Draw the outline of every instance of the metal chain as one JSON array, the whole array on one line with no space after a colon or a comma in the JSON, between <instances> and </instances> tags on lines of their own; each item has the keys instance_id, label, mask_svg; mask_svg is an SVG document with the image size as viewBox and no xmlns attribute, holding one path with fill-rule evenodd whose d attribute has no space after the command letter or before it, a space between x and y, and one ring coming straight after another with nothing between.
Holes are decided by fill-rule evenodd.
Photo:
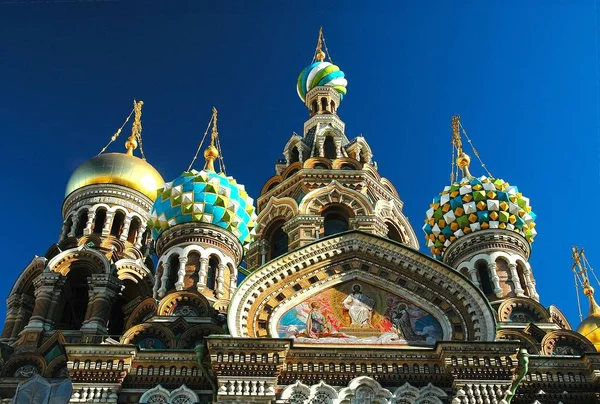
<instances>
[{"instance_id":1,"label":"metal chain","mask_svg":"<svg viewBox=\"0 0 600 404\"><path fill-rule=\"evenodd\" d=\"M462 132L465 136L472 149L474 154L480 162L481 166L486 172L490 178L494 178L490 171L489 171L479 155L473 144L471 139L468 136L466 131L460 122L459 121L460 128Z\"/></svg>"},{"instance_id":2,"label":"metal chain","mask_svg":"<svg viewBox=\"0 0 600 404\"><path fill-rule=\"evenodd\" d=\"M124 122L121 126L113 135L107 145L103 148L101 150L98 154L99 155L106 151L107 148L117 139L125 125L126 125L133 114L135 109L132 109L132 110Z\"/></svg>"},{"instance_id":3,"label":"metal chain","mask_svg":"<svg viewBox=\"0 0 600 404\"><path fill-rule=\"evenodd\" d=\"M203 142L204 142L210 127L213 121L213 117L211 115L211 119L210 119L203 136L201 141L190 164L187 170L188 172L191 171L192 167L196 160L203 144Z\"/></svg>"}]
</instances>

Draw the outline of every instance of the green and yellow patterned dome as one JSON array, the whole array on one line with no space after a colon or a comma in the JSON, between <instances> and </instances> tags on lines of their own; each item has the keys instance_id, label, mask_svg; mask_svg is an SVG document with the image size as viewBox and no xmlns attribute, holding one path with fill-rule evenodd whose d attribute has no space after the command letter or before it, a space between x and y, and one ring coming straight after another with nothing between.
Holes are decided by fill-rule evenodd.
<instances>
[{"instance_id":1,"label":"green and yellow patterned dome","mask_svg":"<svg viewBox=\"0 0 600 404\"><path fill-rule=\"evenodd\" d=\"M425 224L423 228L426 235L427 244L436 258L440 258L448 247L458 239L467 234L488 229L503 229L517 233L525 237L527 241L531 243L536 235L535 224L536 215L532 212L529 200L519 192L518 188L501 179L489 178L485 176L477 177L464 177L460 182L453 182L450 186L446 186L439 196L435 197L426 214Z\"/></svg>"}]
</instances>

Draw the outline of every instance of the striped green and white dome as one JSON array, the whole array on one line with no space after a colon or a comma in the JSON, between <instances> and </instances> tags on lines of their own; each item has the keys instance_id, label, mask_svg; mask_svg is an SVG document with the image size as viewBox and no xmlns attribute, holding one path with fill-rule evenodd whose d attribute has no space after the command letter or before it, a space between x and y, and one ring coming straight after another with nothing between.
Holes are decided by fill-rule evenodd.
<instances>
[{"instance_id":1,"label":"striped green and white dome","mask_svg":"<svg viewBox=\"0 0 600 404\"><path fill-rule=\"evenodd\" d=\"M316 61L305 68L299 75L297 83L297 91L299 96L303 102L306 100L306 94L312 89L318 86L326 86L333 87L340 95L341 100L346 93L347 81L344 74L339 67L331 63L322 61Z\"/></svg>"}]
</instances>

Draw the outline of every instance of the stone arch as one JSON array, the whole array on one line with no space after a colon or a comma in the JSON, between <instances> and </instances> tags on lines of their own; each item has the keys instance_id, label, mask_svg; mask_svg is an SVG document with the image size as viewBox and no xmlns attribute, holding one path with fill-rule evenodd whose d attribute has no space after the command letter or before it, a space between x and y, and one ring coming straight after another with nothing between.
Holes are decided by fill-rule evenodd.
<instances>
[{"instance_id":1,"label":"stone arch","mask_svg":"<svg viewBox=\"0 0 600 404\"><path fill-rule=\"evenodd\" d=\"M546 323L551 322L548 311L540 304L534 300L522 297L508 298L498 307L498 318L500 322L542 322ZM516 316L522 312L522 318L528 321L516 321L520 319ZM527 319L527 316L532 317Z\"/></svg>"},{"instance_id":2,"label":"stone arch","mask_svg":"<svg viewBox=\"0 0 600 404\"><path fill-rule=\"evenodd\" d=\"M403 242L413 246L414 248L419 249L419 244L418 239L407 217L403 214L398 202L392 199L390 200L385 200L381 199L376 202L374 212L375 210L375 215L386 221L388 221L394 225L398 230L402 238Z\"/></svg>"},{"instance_id":3,"label":"stone arch","mask_svg":"<svg viewBox=\"0 0 600 404\"><path fill-rule=\"evenodd\" d=\"M172 349L176 347L176 337L170 329L164 325L155 323L144 323L133 327L125 332L121 338L121 344L143 344L147 339L155 338L161 341L165 348ZM157 348L161 348L156 342L152 345ZM150 349L148 346L140 348Z\"/></svg>"},{"instance_id":4,"label":"stone arch","mask_svg":"<svg viewBox=\"0 0 600 404\"><path fill-rule=\"evenodd\" d=\"M311 386L310 391L310 401L307 402L329 403L327 404L334 403L338 398L338 394L336 390L331 386L327 384L322 380L319 384Z\"/></svg>"},{"instance_id":5,"label":"stone arch","mask_svg":"<svg viewBox=\"0 0 600 404\"><path fill-rule=\"evenodd\" d=\"M303 164L303 168L310 169L319 169L321 165L323 169L331 169L332 165L331 160L328 159L323 157L312 157L306 160L305 160Z\"/></svg>"},{"instance_id":6,"label":"stone arch","mask_svg":"<svg viewBox=\"0 0 600 404\"><path fill-rule=\"evenodd\" d=\"M199 293L190 291L180 291L169 294L160 301L157 310L157 314L161 316L186 315L184 314L177 314L177 307L181 310L183 306L189 307L189 310L198 312L190 315L197 316L205 316L210 314L210 304L206 298L206 297Z\"/></svg>"},{"instance_id":7,"label":"stone arch","mask_svg":"<svg viewBox=\"0 0 600 404\"><path fill-rule=\"evenodd\" d=\"M391 404L404 403L413 403L419 398L420 394L420 390L407 382L396 389L391 400Z\"/></svg>"},{"instance_id":8,"label":"stone arch","mask_svg":"<svg viewBox=\"0 0 600 404\"><path fill-rule=\"evenodd\" d=\"M287 221L298 215L298 204L293 198L287 197L279 198L273 197L269 199L266 205L261 211L256 220L257 224L257 238L260 238L265 228L269 224L276 218L280 217Z\"/></svg>"},{"instance_id":9,"label":"stone arch","mask_svg":"<svg viewBox=\"0 0 600 404\"><path fill-rule=\"evenodd\" d=\"M15 294L15 293L20 294L27 293L30 289L33 284L34 279L38 277L43 271L46 266L47 260L45 257L41 257L35 256L19 276L13 286L11 290L10 295Z\"/></svg>"},{"instance_id":10,"label":"stone arch","mask_svg":"<svg viewBox=\"0 0 600 404\"><path fill-rule=\"evenodd\" d=\"M238 288L230 303L228 317L229 330L235 337L277 336L277 320L294 304L334 285L360 278L371 284L397 294L399 287L404 294L406 282L413 282L413 288L427 290L430 296L425 303L417 294L409 300L427 309L438 321L452 317L452 327L443 338L450 339L476 341L493 341L496 333L495 314L488 301L480 290L453 269L406 246L369 234L356 231L350 231L300 248L268 263L249 275ZM453 314L434 314L439 304L431 305L430 301L447 301ZM307 280L311 286L298 284L303 279Z\"/></svg>"},{"instance_id":11,"label":"stone arch","mask_svg":"<svg viewBox=\"0 0 600 404\"><path fill-rule=\"evenodd\" d=\"M151 297L148 297L138 304L131 313L127 319L125 325L125 329L129 329L134 326L142 323L150 317L156 313L157 303L155 299Z\"/></svg>"},{"instance_id":12,"label":"stone arch","mask_svg":"<svg viewBox=\"0 0 600 404\"><path fill-rule=\"evenodd\" d=\"M359 376L351 381L348 386L340 390L338 394L340 404L349 404L355 400L364 399L370 399L372 404L387 404L392 397L390 391L384 388L375 380L367 376Z\"/></svg>"},{"instance_id":13,"label":"stone arch","mask_svg":"<svg viewBox=\"0 0 600 404\"><path fill-rule=\"evenodd\" d=\"M569 322L564 314L556 306L552 305L548 307L548 311L550 314L550 319L553 323L557 324L560 328L568 330L572 330L572 328Z\"/></svg>"},{"instance_id":14,"label":"stone arch","mask_svg":"<svg viewBox=\"0 0 600 404\"><path fill-rule=\"evenodd\" d=\"M345 166L349 166L353 170L361 170L362 167L355 159L347 157L344 157L340 158L336 158L332 163L332 169L335 169L340 170L346 169Z\"/></svg>"},{"instance_id":15,"label":"stone arch","mask_svg":"<svg viewBox=\"0 0 600 404\"><path fill-rule=\"evenodd\" d=\"M532 337L519 330L504 329L497 332L497 339L517 340L521 342L521 346L527 350L531 354L539 354L539 342Z\"/></svg>"},{"instance_id":16,"label":"stone arch","mask_svg":"<svg viewBox=\"0 0 600 404\"><path fill-rule=\"evenodd\" d=\"M283 181L283 177L280 175L276 175L267 180L267 181L263 186L261 189L260 195L263 195L267 193L273 189Z\"/></svg>"},{"instance_id":17,"label":"stone arch","mask_svg":"<svg viewBox=\"0 0 600 404\"><path fill-rule=\"evenodd\" d=\"M46 368L43 375L47 378L54 378L61 377L67 369L67 356L63 354L51 360L51 362L47 364ZM68 378L68 372L66 376Z\"/></svg>"},{"instance_id":18,"label":"stone arch","mask_svg":"<svg viewBox=\"0 0 600 404\"><path fill-rule=\"evenodd\" d=\"M379 181L384 187L385 188L397 198L400 199L400 197L396 189L391 181L384 177L381 177Z\"/></svg>"},{"instance_id":19,"label":"stone arch","mask_svg":"<svg viewBox=\"0 0 600 404\"><path fill-rule=\"evenodd\" d=\"M586 338L577 332L569 330L554 330L545 335L541 342L541 354L546 355L582 355L585 353L593 353L597 352L593 344ZM563 347L570 348L570 352L568 349L559 349Z\"/></svg>"},{"instance_id":20,"label":"stone arch","mask_svg":"<svg viewBox=\"0 0 600 404\"><path fill-rule=\"evenodd\" d=\"M170 392L159 384L153 388L145 392L140 399L138 403L161 402L157 400L161 399L160 398L164 399L163 403L168 403L169 401ZM153 399L156 397L156 400L152 401L148 400Z\"/></svg>"},{"instance_id":21,"label":"stone arch","mask_svg":"<svg viewBox=\"0 0 600 404\"><path fill-rule=\"evenodd\" d=\"M289 385L282 391L280 399L285 403L296 404L303 404L307 403L311 395L310 387L306 385L298 380L297 380L295 384Z\"/></svg>"},{"instance_id":22,"label":"stone arch","mask_svg":"<svg viewBox=\"0 0 600 404\"><path fill-rule=\"evenodd\" d=\"M284 169L280 176L283 182L289 178L301 169L303 168L303 164L300 162L294 162Z\"/></svg>"},{"instance_id":23,"label":"stone arch","mask_svg":"<svg viewBox=\"0 0 600 404\"><path fill-rule=\"evenodd\" d=\"M206 337L213 334L221 334L225 331L220 326L214 325L206 324L208 325L201 325L192 327L186 330L179 338L177 344L177 349L192 349Z\"/></svg>"},{"instance_id":24,"label":"stone arch","mask_svg":"<svg viewBox=\"0 0 600 404\"><path fill-rule=\"evenodd\" d=\"M42 375L45 374L47 366L46 362L40 354L36 353L25 353L13 355L4 365L1 371L1 375L5 377L11 377L28 378L36 374Z\"/></svg>"},{"instance_id":25,"label":"stone arch","mask_svg":"<svg viewBox=\"0 0 600 404\"><path fill-rule=\"evenodd\" d=\"M93 274L109 274L111 271L111 267L109 262L105 255L96 250L83 246L64 251L53 258L48 262L45 271L52 272L57 272L64 276L66 276L70 271L72 265L76 263L78 266L82 266L89 270Z\"/></svg>"},{"instance_id":26,"label":"stone arch","mask_svg":"<svg viewBox=\"0 0 600 404\"><path fill-rule=\"evenodd\" d=\"M304 214L309 214L318 215L325 206L332 204L338 204L346 206L353 211L355 215L373 215L373 208L371 203L365 195L359 192L343 186L334 179L330 184L325 187L313 190L304 196L299 206L299 213Z\"/></svg>"}]
</instances>

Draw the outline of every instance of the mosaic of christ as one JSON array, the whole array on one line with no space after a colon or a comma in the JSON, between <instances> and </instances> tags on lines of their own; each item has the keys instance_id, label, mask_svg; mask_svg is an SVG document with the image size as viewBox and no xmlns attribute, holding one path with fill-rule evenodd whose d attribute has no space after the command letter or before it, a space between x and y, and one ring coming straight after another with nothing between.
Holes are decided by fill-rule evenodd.
<instances>
[{"instance_id":1,"label":"mosaic of christ","mask_svg":"<svg viewBox=\"0 0 600 404\"><path fill-rule=\"evenodd\" d=\"M283 315L278 324L278 332L280 337L293 338L299 343L373 344L432 345L442 338L442 329L437 320L429 313L398 296L358 281L344 283L324 291L295 306Z\"/></svg>"}]
</instances>

